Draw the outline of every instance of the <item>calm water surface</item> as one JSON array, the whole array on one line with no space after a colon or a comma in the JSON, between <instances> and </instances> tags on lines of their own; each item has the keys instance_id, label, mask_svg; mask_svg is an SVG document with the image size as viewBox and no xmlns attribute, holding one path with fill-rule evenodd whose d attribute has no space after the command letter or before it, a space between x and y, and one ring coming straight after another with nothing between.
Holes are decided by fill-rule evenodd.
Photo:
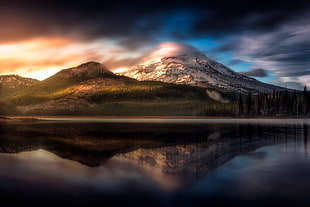
<instances>
[{"instance_id":1,"label":"calm water surface","mask_svg":"<svg viewBox=\"0 0 310 207\"><path fill-rule=\"evenodd\" d=\"M46 119L40 122L18 123L4 123L0 125L0 197L2 201L45 206L66 205L84 206L88 205L97 206L108 205L141 206L300 206L310 206L310 154L308 142L310 122L306 119L275 120L201 119L84 119Z\"/></svg>"}]
</instances>

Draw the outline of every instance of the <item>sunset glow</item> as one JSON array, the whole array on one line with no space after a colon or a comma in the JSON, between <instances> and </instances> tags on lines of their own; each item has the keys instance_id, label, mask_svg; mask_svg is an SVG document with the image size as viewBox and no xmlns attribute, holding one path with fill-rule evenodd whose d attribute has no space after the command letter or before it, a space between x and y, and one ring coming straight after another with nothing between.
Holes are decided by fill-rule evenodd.
<instances>
[{"instance_id":1,"label":"sunset glow","mask_svg":"<svg viewBox=\"0 0 310 207\"><path fill-rule=\"evenodd\" d=\"M0 10L1 27L0 42L0 75L9 74L16 74L41 80L65 68L74 67L88 61L94 61L102 63L112 71L118 71L122 68L129 68L142 62L159 61L162 56L174 56L184 49L183 45L190 45L202 52L209 57L229 67L237 72L242 72L267 83L301 89L310 82L309 61L309 3L296 2L293 6L289 4L272 1L267 4L256 2L259 6L227 2L223 4L201 2L197 3L189 1L149 2L145 1L123 2L114 4L98 1L46 1L38 3L37 1L17 1L13 0L2 4ZM264 72L257 75L257 71Z\"/></svg>"},{"instance_id":2,"label":"sunset glow","mask_svg":"<svg viewBox=\"0 0 310 207\"><path fill-rule=\"evenodd\" d=\"M0 45L0 71L2 75L13 74L17 74L25 77L29 77L41 80L45 79L63 69L73 67L88 61L93 61L102 62L107 61L110 69L114 70L115 61L111 61L115 54L120 57L126 57L123 51L116 51L117 45L114 45L113 41L106 41L102 40L89 43L81 42L63 38L39 38L22 42Z\"/></svg>"},{"instance_id":3,"label":"sunset glow","mask_svg":"<svg viewBox=\"0 0 310 207\"><path fill-rule=\"evenodd\" d=\"M69 40L57 38L51 38L45 39L42 38L38 39L34 39L22 42L19 42L0 46L0 66L2 74L20 74L18 75L34 78L41 80L46 78L55 73L62 68L74 66L80 62L78 57L78 53L71 49L72 44Z\"/></svg>"},{"instance_id":4,"label":"sunset glow","mask_svg":"<svg viewBox=\"0 0 310 207\"><path fill-rule=\"evenodd\" d=\"M144 58L144 62L145 61L147 62L145 63L156 62L160 61L162 57L167 57L171 56L180 55L183 51L184 47L182 47L182 44L180 44L173 42L165 42L160 44L159 44L155 50L148 56Z\"/></svg>"},{"instance_id":5,"label":"sunset glow","mask_svg":"<svg viewBox=\"0 0 310 207\"><path fill-rule=\"evenodd\" d=\"M128 70L128 68L123 68L125 67L121 68L117 68L112 71L115 73L120 73L124 72Z\"/></svg>"},{"instance_id":6,"label":"sunset glow","mask_svg":"<svg viewBox=\"0 0 310 207\"><path fill-rule=\"evenodd\" d=\"M9 0L0 2L0 197L3 204L30 206L41 203L50 206L133 206L138 207L157 206L173 207L212 206L284 206L310 207L310 37L310 0L229 1L225 0L115 0L111 1L95 0Z\"/></svg>"}]
</instances>

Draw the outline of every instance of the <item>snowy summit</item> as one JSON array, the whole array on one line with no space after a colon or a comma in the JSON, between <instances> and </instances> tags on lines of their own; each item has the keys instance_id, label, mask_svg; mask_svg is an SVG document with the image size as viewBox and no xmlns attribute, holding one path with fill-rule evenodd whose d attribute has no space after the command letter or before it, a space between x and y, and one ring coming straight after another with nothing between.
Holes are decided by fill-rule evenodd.
<instances>
[{"instance_id":1,"label":"snowy summit","mask_svg":"<svg viewBox=\"0 0 310 207\"><path fill-rule=\"evenodd\" d=\"M193 47L185 44L171 42L161 43L158 48L145 58L141 64L137 65L122 73L123 75L140 80L147 80L158 81L196 86L207 88L217 88L232 91L245 93L250 91L255 92L271 92L274 90L284 90L283 88L276 86L260 82L250 77L240 74L225 66L209 58L204 54Z\"/></svg>"}]
</instances>

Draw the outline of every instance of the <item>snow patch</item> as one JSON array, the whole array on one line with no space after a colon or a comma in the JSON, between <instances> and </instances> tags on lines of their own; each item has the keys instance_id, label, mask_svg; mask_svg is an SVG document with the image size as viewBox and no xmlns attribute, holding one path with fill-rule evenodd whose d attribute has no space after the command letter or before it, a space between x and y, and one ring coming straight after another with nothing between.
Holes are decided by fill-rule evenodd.
<instances>
[{"instance_id":1,"label":"snow patch","mask_svg":"<svg viewBox=\"0 0 310 207\"><path fill-rule=\"evenodd\" d=\"M212 90L206 90L207 95L212 99L223 103L229 103L229 100L226 99L222 97L222 96L218 91Z\"/></svg>"}]
</instances>

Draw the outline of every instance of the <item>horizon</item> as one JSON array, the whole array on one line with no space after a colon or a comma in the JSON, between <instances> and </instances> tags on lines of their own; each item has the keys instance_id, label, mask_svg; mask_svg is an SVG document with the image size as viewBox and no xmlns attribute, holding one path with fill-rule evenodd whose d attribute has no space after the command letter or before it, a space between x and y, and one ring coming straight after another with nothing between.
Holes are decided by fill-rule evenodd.
<instances>
[{"instance_id":1,"label":"horizon","mask_svg":"<svg viewBox=\"0 0 310 207\"><path fill-rule=\"evenodd\" d=\"M302 89L305 85L310 88L310 62L309 58L310 48L310 31L309 20L310 2L300 0L292 4L288 1L271 1L266 4L257 2L253 3L241 0L232 2L181 1L145 1L141 2L133 1L117 1L108 3L93 0L89 1L67 2L60 1L46 2L39 2L32 0L26 2L12 1L4 3L0 9L0 23L2 30L0 37L0 75L14 74L39 80L43 80L53 75L63 69L74 67L86 62L95 61L103 64L113 71L121 71L140 63L146 57L152 54L163 55L165 51L162 46L169 43L195 48L212 59L230 68L235 71L254 78L262 82L289 88Z\"/></svg>"}]
</instances>

